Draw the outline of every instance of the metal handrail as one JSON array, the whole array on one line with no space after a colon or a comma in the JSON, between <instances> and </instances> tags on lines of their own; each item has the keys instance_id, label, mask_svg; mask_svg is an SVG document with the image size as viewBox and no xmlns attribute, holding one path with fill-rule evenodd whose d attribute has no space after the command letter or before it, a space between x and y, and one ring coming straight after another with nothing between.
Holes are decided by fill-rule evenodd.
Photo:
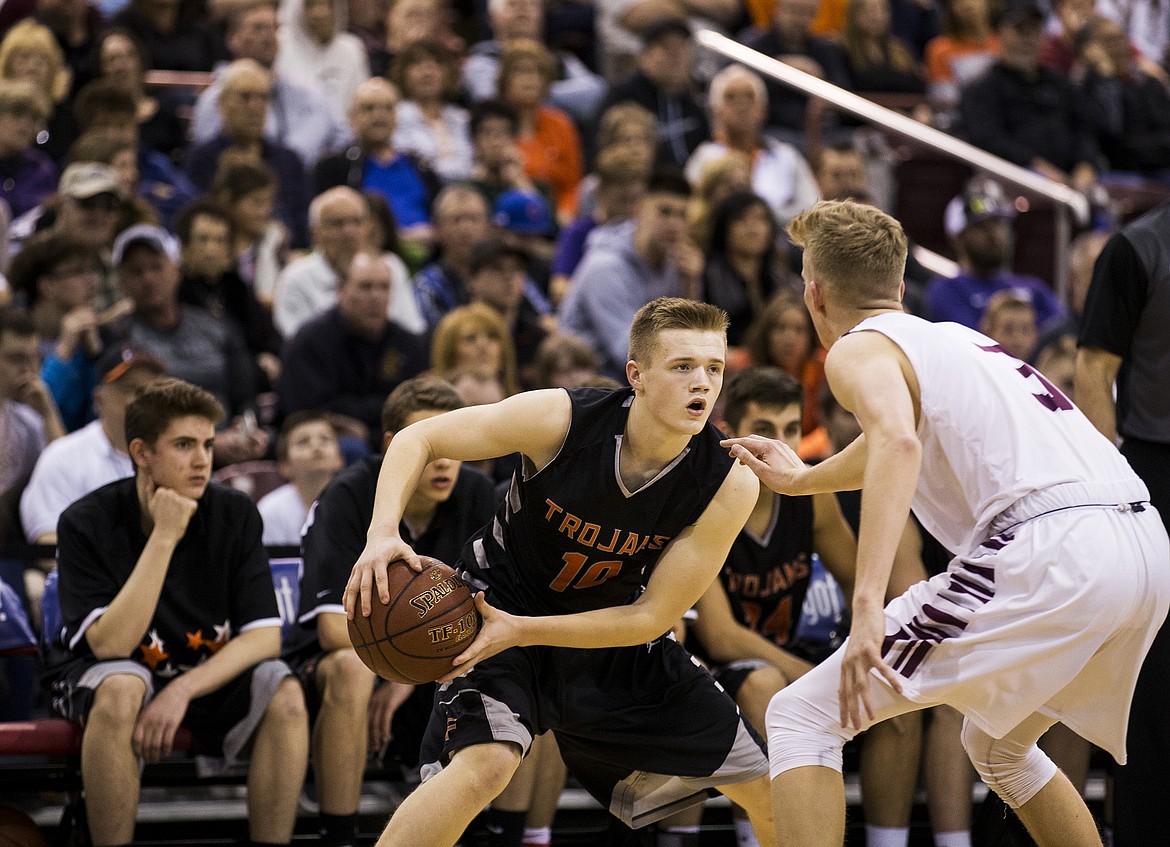
<instances>
[{"instance_id":1,"label":"metal handrail","mask_svg":"<svg viewBox=\"0 0 1170 847\"><path fill-rule=\"evenodd\" d=\"M704 46L810 96L821 98L840 110L854 115L947 156L989 173L1023 191L1049 199L1056 204L1057 216L1055 285L1062 298L1067 282L1067 246L1072 237L1067 214L1071 213L1080 226L1087 225L1090 219L1090 204L1083 194L1063 184L1026 169L918 121L859 96L752 49L712 30L701 30L695 34L697 41Z\"/></svg>"}]
</instances>

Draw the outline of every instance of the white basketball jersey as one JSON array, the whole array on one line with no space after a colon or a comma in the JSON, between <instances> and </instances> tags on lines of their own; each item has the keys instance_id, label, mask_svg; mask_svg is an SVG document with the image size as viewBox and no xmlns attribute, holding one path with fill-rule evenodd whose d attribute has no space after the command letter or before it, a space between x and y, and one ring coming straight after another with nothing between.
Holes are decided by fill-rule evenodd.
<instances>
[{"instance_id":1,"label":"white basketball jersey","mask_svg":"<svg viewBox=\"0 0 1170 847\"><path fill-rule=\"evenodd\" d=\"M917 433L922 445L922 468L912 508L927 530L953 553L970 551L987 537L989 524L1022 497L1054 485L1070 483L1138 481L1135 474L1117 450L1059 390L1033 368L1002 350L992 339L959 324L929 322L903 313L888 313L866 319L850 332L877 331L891 339L905 354L916 375L921 393L921 414Z\"/></svg>"}]
</instances>

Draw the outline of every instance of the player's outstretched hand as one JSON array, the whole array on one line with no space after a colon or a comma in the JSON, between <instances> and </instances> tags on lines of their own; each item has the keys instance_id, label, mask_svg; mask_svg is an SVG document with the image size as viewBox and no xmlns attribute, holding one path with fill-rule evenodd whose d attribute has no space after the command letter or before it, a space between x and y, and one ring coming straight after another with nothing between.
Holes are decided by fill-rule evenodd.
<instances>
[{"instance_id":1,"label":"player's outstretched hand","mask_svg":"<svg viewBox=\"0 0 1170 847\"><path fill-rule=\"evenodd\" d=\"M731 456L742 464L748 466L764 484L774 491L786 494L798 493L798 481L809 469L796 453L783 442L755 435L745 437L724 439L719 444L728 449Z\"/></svg>"},{"instance_id":2,"label":"player's outstretched hand","mask_svg":"<svg viewBox=\"0 0 1170 847\"><path fill-rule=\"evenodd\" d=\"M481 625L475 639L467 649L453 660L454 671L439 680L440 683L450 681L467 672L476 664L481 661L519 644L520 633L516 617L493 607L487 603L483 592L478 592L475 598L476 607L481 617Z\"/></svg>"},{"instance_id":3,"label":"player's outstretched hand","mask_svg":"<svg viewBox=\"0 0 1170 847\"><path fill-rule=\"evenodd\" d=\"M844 646L839 693L839 704L842 727L861 730L866 721L872 721L875 715L870 694L871 670L875 669L895 691L900 693L902 689L898 675L882 660L881 651L885 635L883 611L879 605L860 614L855 610L848 640Z\"/></svg>"},{"instance_id":4,"label":"player's outstretched hand","mask_svg":"<svg viewBox=\"0 0 1170 847\"><path fill-rule=\"evenodd\" d=\"M353 568L343 594L343 602L348 618L353 619L358 613L367 618L370 614L375 589L383 605L390 603L387 576L387 567L392 562L403 559L414 571L422 571L422 565L419 557L410 546L397 536L385 537L369 538L363 551Z\"/></svg>"}]
</instances>

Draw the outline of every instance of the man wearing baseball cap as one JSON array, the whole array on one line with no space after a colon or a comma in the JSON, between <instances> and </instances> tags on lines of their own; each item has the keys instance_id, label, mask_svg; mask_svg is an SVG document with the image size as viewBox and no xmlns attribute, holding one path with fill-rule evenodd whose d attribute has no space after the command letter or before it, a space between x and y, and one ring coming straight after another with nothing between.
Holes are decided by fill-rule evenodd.
<instances>
[{"instance_id":1,"label":"man wearing baseball cap","mask_svg":"<svg viewBox=\"0 0 1170 847\"><path fill-rule=\"evenodd\" d=\"M929 316L934 321L951 321L977 329L990 297L998 292L1010 289L1032 304L1040 327L1064 315L1064 308L1046 283L1035 276L1016 274L1009 268L1014 247L1011 226L1016 210L999 185L990 179L978 177L970 182L962 194L949 202L944 213L944 226L957 255L961 273L953 278L937 276L928 284L926 297Z\"/></svg>"}]
</instances>

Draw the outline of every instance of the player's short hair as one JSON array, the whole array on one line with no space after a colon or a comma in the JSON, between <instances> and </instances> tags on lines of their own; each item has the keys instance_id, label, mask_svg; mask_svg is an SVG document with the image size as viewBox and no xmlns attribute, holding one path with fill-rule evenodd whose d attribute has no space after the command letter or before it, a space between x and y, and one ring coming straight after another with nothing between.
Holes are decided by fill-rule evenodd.
<instances>
[{"instance_id":1,"label":"player's short hair","mask_svg":"<svg viewBox=\"0 0 1170 847\"><path fill-rule=\"evenodd\" d=\"M718 307L698 301L681 298L662 297L651 301L642 307L635 316L630 330L629 359L643 363L648 362L657 345L657 337L663 330L680 329L718 332L725 336L729 321L727 313Z\"/></svg>"},{"instance_id":2,"label":"player's short hair","mask_svg":"<svg viewBox=\"0 0 1170 847\"><path fill-rule=\"evenodd\" d=\"M804 401L804 389L800 382L779 368L771 366L749 368L735 373L725 382L722 393L724 404L724 421L733 429L738 428L747 412L748 405L753 402L762 407L780 409L795 405L802 408Z\"/></svg>"},{"instance_id":3,"label":"player's short hair","mask_svg":"<svg viewBox=\"0 0 1170 847\"><path fill-rule=\"evenodd\" d=\"M383 405L381 413L381 422L384 433L397 433L404 428L406 420L413 414L420 411L446 412L462 408L464 404L453 385L446 380L434 376L422 375L402 382L390 393Z\"/></svg>"},{"instance_id":4,"label":"player's short hair","mask_svg":"<svg viewBox=\"0 0 1170 847\"><path fill-rule=\"evenodd\" d=\"M787 229L793 243L805 249L804 257L817 280L827 285L849 305L864 308L878 301L887 301L897 297L904 275L907 252L907 239L899 221L871 205L846 200L842 201L821 201L792 220Z\"/></svg>"},{"instance_id":5,"label":"player's short hair","mask_svg":"<svg viewBox=\"0 0 1170 847\"><path fill-rule=\"evenodd\" d=\"M277 461L282 462L287 461L292 433L298 428L311 423L324 423L330 426L336 437L336 431L329 413L323 410L309 409L291 413L285 419L277 438L275 449L275 454Z\"/></svg>"},{"instance_id":6,"label":"player's short hair","mask_svg":"<svg viewBox=\"0 0 1170 847\"><path fill-rule=\"evenodd\" d=\"M174 419L191 416L202 417L217 426L225 417L225 410L212 394L197 386L179 379L165 377L153 381L139 390L125 410L124 434L127 444L136 439L141 439L152 447Z\"/></svg>"}]
</instances>

